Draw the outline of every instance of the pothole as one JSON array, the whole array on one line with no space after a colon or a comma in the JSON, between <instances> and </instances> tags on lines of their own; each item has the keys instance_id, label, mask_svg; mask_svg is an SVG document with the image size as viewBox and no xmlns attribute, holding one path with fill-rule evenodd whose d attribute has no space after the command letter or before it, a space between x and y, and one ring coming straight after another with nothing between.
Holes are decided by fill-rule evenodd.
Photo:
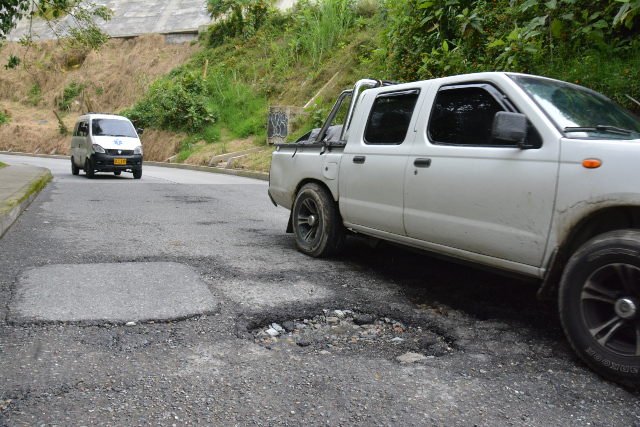
<instances>
[{"instance_id":1,"label":"pothole","mask_svg":"<svg viewBox=\"0 0 640 427\"><path fill-rule=\"evenodd\" d=\"M405 362L411 362L444 356L455 351L447 342L443 336L421 326L411 326L390 317L382 317L367 313L346 309L342 310L323 310L323 314L307 318L296 318L279 323L273 322L249 331L255 342L271 350L295 352L317 352L321 354L355 354L380 356Z\"/></svg>"}]
</instances>

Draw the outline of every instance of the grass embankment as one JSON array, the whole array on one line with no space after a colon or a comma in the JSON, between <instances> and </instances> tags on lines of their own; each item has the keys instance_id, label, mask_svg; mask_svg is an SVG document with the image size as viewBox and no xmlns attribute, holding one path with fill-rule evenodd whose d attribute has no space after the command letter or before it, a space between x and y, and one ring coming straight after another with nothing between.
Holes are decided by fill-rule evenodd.
<instances>
[{"instance_id":1,"label":"grass embankment","mask_svg":"<svg viewBox=\"0 0 640 427\"><path fill-rule=\"evenodd\" d=\"M226 21L212 28L200 38L201 49L194 53L188 61L152 83L146 95L124 114L142 125L189 133L174 161L202 165L210 164L212 157L225 153L241 151L256 147L265 147L264 151L247 155L234 161L232 167L268 171L271 152L266 146L267 107L287 105L303 107L318 95L311 109L315 114L295 124L292 139L311 128L319 126L337 95L359 78L377 75L371 57L376 46L380 27L375 24L378 5L374 0L353 3L342 0L330 0L313 5L303 1L294 9L285 13L273 9L260 15L262 20L258 30L249 34Z\"/></svg>"}]
</instances>

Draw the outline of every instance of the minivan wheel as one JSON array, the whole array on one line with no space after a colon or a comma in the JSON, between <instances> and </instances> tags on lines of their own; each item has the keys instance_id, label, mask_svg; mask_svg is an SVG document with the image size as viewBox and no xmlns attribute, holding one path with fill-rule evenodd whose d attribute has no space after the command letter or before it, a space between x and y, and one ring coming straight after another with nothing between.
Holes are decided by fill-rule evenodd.
<instances>
[{"instance_id":1,"label":"minivan wheel","mask_svg":"<svg viewBox=\"0 0 640 427\"><path fill-rule=\"evenodd\" d=\"M133 170L133 178L136 179L140 179L142 175L142 169L137 169L139 170Z\"/></svg>"},{"instance_id":2,"label":"minivan wheel","mask_svg":"<svg viewBox=\"0 0 640 427\"><path fill-rule=\"evenodd\" d=\"M86 177L90 179L94 178L95 173L93 168L89 159L87 158L85 161L84 172L85 170Z\"/></svg>"},{"instance_id":3,"label":"minivan wheel","mask_svg":"<svg viewBox=\"0 0 640 427\"><path fill-rule=\"evenodd\" d=\"M71 167L72 175L79 175L79 168L75 163L73 157L71 159Z\"/></svg>"},{"instance_id":4,"label":"minivan wheel","mask_svg":"<svg viewBox=\"0 0 640 427\"><path fill-rule=\"evenodd\" d=\"M635 387L640 386L640 230L618 230L600 235L587 242L571 257L564 270L559 289L559 309L561 321L565 332L573 348L590 367L605 377L617 382Z\"/></svg>"}]
</instances>

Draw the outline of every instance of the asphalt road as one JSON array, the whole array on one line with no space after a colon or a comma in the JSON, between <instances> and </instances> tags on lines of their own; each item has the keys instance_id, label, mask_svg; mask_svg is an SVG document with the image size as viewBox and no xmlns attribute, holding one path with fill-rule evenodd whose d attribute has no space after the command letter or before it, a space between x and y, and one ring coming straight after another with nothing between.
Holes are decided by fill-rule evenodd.
<instances>
[{"instance_id":1,"label":"asphalt road","mask_svg":"<svg viewBox=\"0 0 640 427\"><path fill-rule=\"evenodd\" d=\"M292 236L284 233L289 212L270 203L264 181L194 171L145 166L142 179L100 174L93 180L71 174L68 160L0 155L2 163L23 162L51 169L54 178L0 241L0 426L159 425L425 425L448 426L497 425L566 425L621 426L640 425L639 394L598 377L576 359L563 337L554 306L536 301L534 285L389 247L373 249L350 237L344 253L328 260L311 259L296 252Z\"/></svg>"}]
</instances>

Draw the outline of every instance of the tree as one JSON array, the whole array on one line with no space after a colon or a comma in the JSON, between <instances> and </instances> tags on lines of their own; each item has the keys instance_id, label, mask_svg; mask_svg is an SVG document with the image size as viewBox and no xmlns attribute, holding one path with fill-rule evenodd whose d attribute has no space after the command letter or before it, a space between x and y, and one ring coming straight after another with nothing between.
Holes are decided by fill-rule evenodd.
<instances>
[{"instance_id":1,"label":"tree","mask_svg":"<svg viewBox=\"0 0 640 427\"><path fill-rule=\"evenodd\" d=\"M101 18L106 21L111 19L113 12L105 6L99 6L87 0L0 0L0 42L2 42L16 26L18 21L26 16L32 20L36 18L44 19L57 38L68 38L68 42L73 46L83 46L96 49L108 40L109 36L101 30L96 23L95 18ZM74 24L61 30L57 30L54 24L68 15ZM20 40L23 45L30 46L39 37L31 31Z\"/></svg>"},{"instance_id":2,"label":"tree","mask_svg":"<svg viewBox=\"0 0 640 427\"><path fill-rule=\"evenodd\" d=\"M266 0L208 0L208 10L212 18L226 17L227 25L230 31L235 32L234 36L247 35L251 36L255 31L266 14L268 5L272 1Z\"/></svg>"}]
</instances>

